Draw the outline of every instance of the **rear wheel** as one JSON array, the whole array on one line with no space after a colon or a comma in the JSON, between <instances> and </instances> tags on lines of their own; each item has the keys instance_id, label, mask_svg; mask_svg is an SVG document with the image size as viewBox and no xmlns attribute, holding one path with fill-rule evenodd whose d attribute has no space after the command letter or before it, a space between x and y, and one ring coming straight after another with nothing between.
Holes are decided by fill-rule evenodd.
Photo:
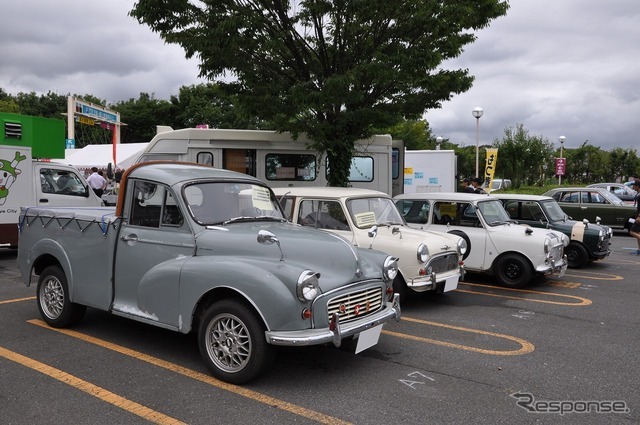
<instances>
[{"instance_id":1,"label":"rear wheel","mask_svg":"<svg viewBox=\"0 0 640 425\"><path fill-rule=\"evenodd\" d=\"M51 326L57 328L62 328L71 326L81 320L86 311L86 306L76 304L71 302L69 296L70 296L66 277L62 269L58 266L49 266L43 270L39 278L37 289L37 304L41 315L45 322Z\"/></svg>"},{"instance_id":2,"label":"rear wheel","mask_svg":"<svg viewBox=\"0 0 640 425\"><path fill-rule=\"evenodd\" d=\"M580 244L576 242L571 242L566 248L565 246L564 253L566 254L568 262L568 267L573 268L579 268L584 266L589 260L589 256L588 252L586 248Z\"/></svg>"},{"instance_id":3,"label":"rear wheel","mask_svg":"<svg viewBox=\"0 0 640 425\"><path fill-rule=\"evenodd\" d=\"M262 374L275 358L275 348L266 342L265 333L265 327L254 312L238 301L232 300L222 300L211 305L205 312L199 326L198 337L200 353L202 357L214 376L226 382L237 384L243 384Z\"/></svg>"},{"instance_id":4,"label":"rear wheel","mask_svg":"<svg viewBox=\"0 0 640 425\"><path fill-rule=\"evenodd\" d=\"M500 258L497 262L494 273L499 283L504 286L517 288L527 285L531 280L533 276L533 271L531 266L527 260L520 255L516 254L507 254Z\"/></svg>"}]
</instances>

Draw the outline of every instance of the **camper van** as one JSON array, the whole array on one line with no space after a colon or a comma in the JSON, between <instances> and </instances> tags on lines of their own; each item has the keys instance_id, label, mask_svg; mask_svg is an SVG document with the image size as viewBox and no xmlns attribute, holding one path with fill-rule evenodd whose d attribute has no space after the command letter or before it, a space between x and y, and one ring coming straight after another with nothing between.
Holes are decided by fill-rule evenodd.
<instances>
[{"instance_id":1,"label":"camper van","mask_svg":"<svg viewBox=\"0 0 640 425\"><path fill-rule=\"evenodd\" d=\"M194 162L245 173L258 178L272 187L296 187L327 186L327 170L329 166L326 156L307 148L311 142L302 133L295 141L291 134L272 131L253 130L191 128L174 130L170 127L158 126L156 135L151 141L136 162L155 160L170 160ZM392 140L390 135L376 135L369 139L357 141L355 155L352 159L349 180L350 186L381 191L391 195L403 192L403 162L404 150L402 142Z\"/></svg>"}]
</instances>

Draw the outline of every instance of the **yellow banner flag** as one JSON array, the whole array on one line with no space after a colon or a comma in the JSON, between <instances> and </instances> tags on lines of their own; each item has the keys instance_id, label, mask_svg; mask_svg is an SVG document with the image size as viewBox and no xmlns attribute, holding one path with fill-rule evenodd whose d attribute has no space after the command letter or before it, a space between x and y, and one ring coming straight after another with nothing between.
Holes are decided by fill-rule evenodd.
<instances>
[{"instance_id":1,"label":"yellow banner flag","mask_svg":"<svg viewBox=\"0 0 640 425\"><path fill-rule=\"evenodd\" d=\"M498 150L497 148L486 148L486 158L484 176L484 180L486 187L486 192L491 192L492 184L494 177L495 170L497 162Z\"/></svg>"}]
</instances>

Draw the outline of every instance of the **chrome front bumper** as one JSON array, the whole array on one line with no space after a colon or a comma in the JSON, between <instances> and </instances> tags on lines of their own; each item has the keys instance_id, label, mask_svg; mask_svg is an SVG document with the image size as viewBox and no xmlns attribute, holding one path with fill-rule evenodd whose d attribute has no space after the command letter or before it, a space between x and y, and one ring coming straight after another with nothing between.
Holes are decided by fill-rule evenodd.
<instances>
[{"instance_id":1,"label":"chrome front bumper","mask_svg":"<svg viewBox=\"0 0 640 425\"><path fill-rule=\"evenodd\" d=\"M545 275L558 274L559 277L562 277L565 273L568 267L568 263L566 255L563 255L563 257L550 263L545 264L541 266L536 267L536 272Z\"/></svg>"},{"instance_id":2,"label":"chrome front bumper","mask_svg":"<svg viewBox=\"0 0 640 425\"><path fill-rule=\"evenodd\" d=\"M394 294L393 300L390 306L365 318L344 324L340 323L338 315L334 314L331 320L329 327L320 329L308 329L296 331L266 331L265 334L266 339L269 344L285 346L301 346L316 345L328 343L333 343L335 347L340 347L342 340L347 337L352 336L394 319L399 322L401 315L401 311L399 301L399 294Z\"/></svg>"}]
</instances>

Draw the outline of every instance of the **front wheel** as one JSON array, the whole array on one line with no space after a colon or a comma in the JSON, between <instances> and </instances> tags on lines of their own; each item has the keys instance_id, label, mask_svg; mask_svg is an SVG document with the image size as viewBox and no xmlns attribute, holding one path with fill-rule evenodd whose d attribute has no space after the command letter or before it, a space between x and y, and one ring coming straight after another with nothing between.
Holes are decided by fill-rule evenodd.
<instances>
[{"instance_id":1,"label":"front wheel","mask_svg":"<svg viewBox=\"0 0 640 425\"><path fill-rule=\"evenodd\" d=\"M528 261L520 255L514 254L507 254L498 260L495 270L495 276L499 283L504 286L517 288L527 285L531 280L533 276L532 268Z\"/></svg>"},{"instance_id":2,"label":"front wheel","mask_svg":"<svg viewBox=\"0 0 640 425\"><path fill-rule=\"evenodd\" d=\"M568 267L573 268L578 268L582 267L587 263L589 259L589 255L587 249L583 246L575 242L571 242L566 248L565 246L564 253L566 254L568 263Z\"/></svg>"},{"instance_id":3,"label":"front wheel","mask_svg":"<svg viewBox=\"0 0 640 425\"><path fill-rule=\"evenodd\" d=\"M87 307L70 302L68 285L66 277L62 269L58 266L49 266L44 269L39 278L37 289L37 302L40 313L45 322L51 326L57 328L63 328L71 326L81 320L84 315Z\"/></svg>"},{"instance_id":4,"label":"front wheel","mask_svg":"<svg viewBox=\"0 0 640 425\"><path fill-rule=\"evenodd\" d=\"M275 356L275 348L266 342L264 325L251 310L239 302L232 300L222 300L211 305L205 312L199 325L198 338L200 352L206 364L214 376L226 382L237 384L243 384L262 374L271 363Z\"/></svg>"}]
</instances>

